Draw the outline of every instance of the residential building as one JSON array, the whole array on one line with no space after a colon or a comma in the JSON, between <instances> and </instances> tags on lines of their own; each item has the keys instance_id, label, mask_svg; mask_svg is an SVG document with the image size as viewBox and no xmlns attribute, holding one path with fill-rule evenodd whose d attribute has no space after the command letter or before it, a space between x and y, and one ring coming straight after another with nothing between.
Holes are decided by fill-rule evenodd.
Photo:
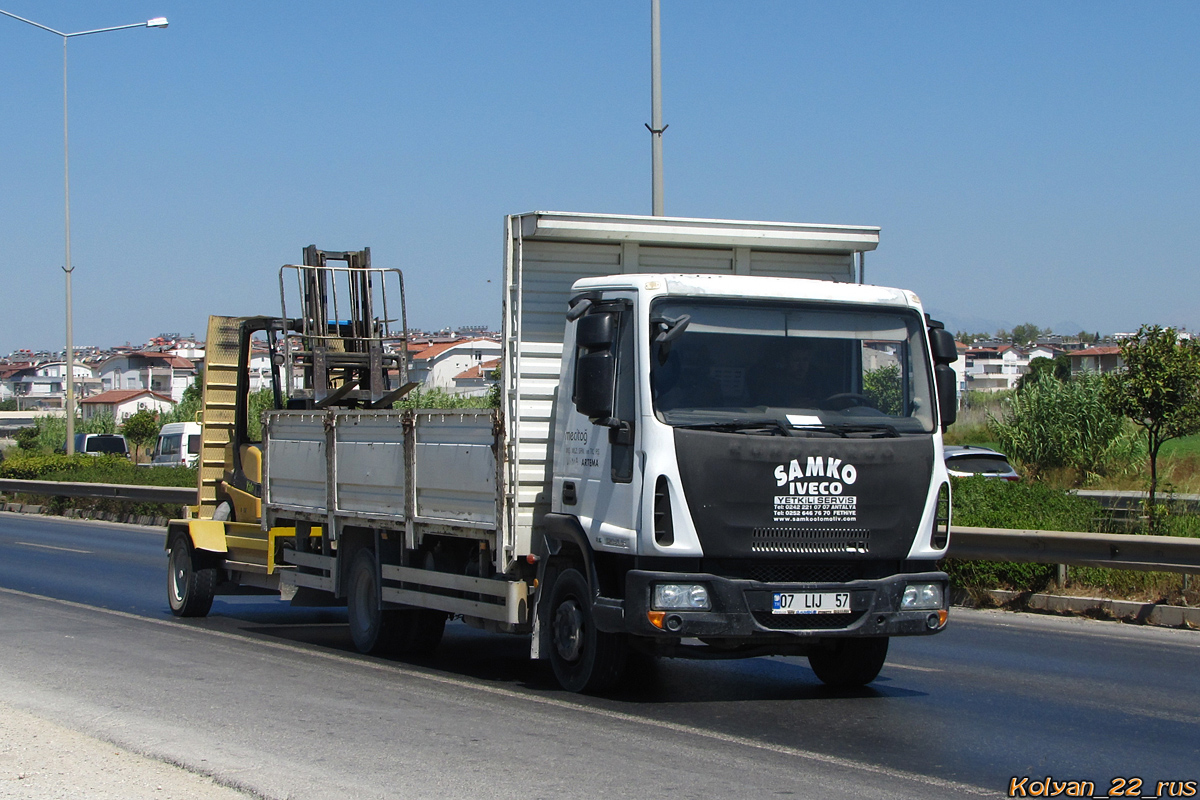
<instances>
[{"instance_id":1,"label":"residential building","mask_svg":"<svg viewBox=\"0 0 1200 800\"><path fill-rule=\"evenodd\" d=\"M99 415L111 415L118 424L141 409L146 409L156 413L167 411L174 407L175 403L169 396L145 389L132 389L128 390L112 390L81 400L79 404L81 409L83 418L87 420Z\"/></svg>"},{"instance_id":2,"label":"residential building","mask_svg":"<svg viewBox=\"0 0 1200 800\"><path fill-rule=\"evenodd\" d=\"M420 384L426 389L438 388L456 394L455 378L462 373L480 365L485 361L499 358L501 354L500 342L489 339L478 338L431 344L423 349L412 353L409 370L409 380Z\"/></svg>"},{"instance_id":3,"label":"residential building","mask_svg":"<svg viewBox=\"0 0 1200 800\"><path fill-rule=\"evenodd\" d=\"M1071 375L1087 371L1099 373L1111 372L1124 366L1119 346L1100 346L1074 352L1068 354L1071 361Z\"/></svg>"},{"instance_id":4,"label":"residential building","mask_svg":"<svg viewBox=\"0 0 1200 800\"><path fill-rule=\"evenodd\" d=\"M103 391L134 390L147 390L164 395L174 402L181 401L184 390L195 380L196 370L193 361L169 353L137 351L115 355L103 361L99 368L99 377Z\"/></svg>"},{"instance_id":5,"label":"residential building","mask_svg":"<svg viewBox=\"0 0 1200 800\"><path fill-rule=\"evenodd\" d=\"M486 395L497 382L492 376L495 369L500 364L500 359L493 359L481 363L466 370L455 376L453 380L453 393L472 396L479 396Z\"/></svg>"}]
</instances>

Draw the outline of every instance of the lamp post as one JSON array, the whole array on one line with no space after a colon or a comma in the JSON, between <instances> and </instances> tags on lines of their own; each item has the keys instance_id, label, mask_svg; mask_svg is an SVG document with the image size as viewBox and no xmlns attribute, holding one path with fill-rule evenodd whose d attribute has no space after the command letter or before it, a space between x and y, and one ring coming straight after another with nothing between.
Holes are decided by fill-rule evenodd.
<instances>
[{"instance_id":1,"label":"lamp post","mask_svg":"<svg viewBox=\"0 0 1200 800\"><path fill-rule=\"evenodd\" d=\"M164 17L157 17L144 22L68 33L63 32L0 9L0 14L16 19L61 37L63 44L63 114L65 226L65 248L64 263L66 304L66 350L65 354L66 392L64 407L66 422L66 450L68 454L74 454L74 399L72 318L72 296L71 281L73 269L71 258L69 174L68 124L67 103L67 48L68 40L75 37L134 28L167 28L168 20Z\"/></svg>"},{"instance_id":2,"label":"lamp post","mask_svg":"<svg viewBox=\"0 0 1200 800\"><path fill-rule=\"evenodd\" d=\"M652 100L652 122L646 126L652 135L652 215L659 216L664 215L662 151L662 134L668 126L662 123L661 72L661 45L660 0L651 0L651 31L652 37L651 48L652 74L651 78Z\"/></svg>"}]
</instances>

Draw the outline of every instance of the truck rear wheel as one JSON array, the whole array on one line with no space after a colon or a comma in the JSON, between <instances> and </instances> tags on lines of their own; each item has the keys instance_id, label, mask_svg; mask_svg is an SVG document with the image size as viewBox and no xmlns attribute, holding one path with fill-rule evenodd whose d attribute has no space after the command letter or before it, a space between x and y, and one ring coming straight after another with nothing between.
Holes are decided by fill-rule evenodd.
<instances>
[{"instance_id":1,"label":"truck rear wheel","mask_svg":"<svg viewBox=\"0 0 1200 800\"><path fill-rule=\"evenodd\" d=\"M889 641L888 637L873 637L869 638L848 638L838 640L832 648L814 651L808 656L811 668L820 680L827 685L837 688L847 688L865 686L877 677L886 660Z\"/></svg>"},{"instance_id":2,"label":"truck rear wheel","mask_svg":"<svg viewBox=\"0 0 1200 800\"><path fill-rule=\"evenodd\" d=\"M379 602L378 572L374 553L369 549L362 549L354 557L351 563L347 584L347 606L349 627L355 647L362 653L378 655L395 651L403 628L403 611L380 609Z\"/></svg>"},{"instance_id":3,"label":"truck rear wheel","mask_svg":"<svg viewBox=\"0 0 1200 800\"><path fill-rule=\"evenodd\" d=\"M187 535L180 532L172 538L168 556L168 599L172 614L182 617L202 617L208 614L214 598L217 581L217 570L213 567L199 567L194 549Z\"/></svg>"},{"instance_id":4,"label":"truck rear wheel","mask_svg":"<svg viewBox=\"0 0 1200 800\"><path fill-rule=\"evenodd\" d=\"M347 605L349 626L356 649L365 654L382 655L407 655L428 653L437 647L442 637L447 615L443 612L425 609L379 609L379 591L375 554L369 549L362 549L355 556L351 564L348 580Z\"/></svg>"},{"instance_id":5,"label":"truck rear wheel","mask_svg":"<svg viewBox=\"0 0 1200 800\"><path fill-rule=\"evenodd\" d=\"M550 660L553 671L561 686L568 691L596 693L609 689L620 679L627 660L626 640L620 635L597 631L592 613L591 594L587 581L578 570L570 568L558 573L551 586L546 621L550 628Z\"/></svg>"}]
</instances>

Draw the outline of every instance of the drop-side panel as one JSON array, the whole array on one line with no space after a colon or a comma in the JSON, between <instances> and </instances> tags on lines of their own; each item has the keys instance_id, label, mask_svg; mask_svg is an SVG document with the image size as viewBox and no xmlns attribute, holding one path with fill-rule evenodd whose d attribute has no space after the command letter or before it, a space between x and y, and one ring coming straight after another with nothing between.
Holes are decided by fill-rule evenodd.
<instances>
[{"instance_id":1,"label":"drop-side panel","mask_svg":"<svg viewBox=\"0 0 1200 800\"><path fill-rule=\"evenodd\" d=\"M340 412L335 417L336 498L338 512L391 518L401 520L405 517L405 488L406 467L403 416L402 412Z\"/></svg>"},{"instance_id":2,"label":"drop-side panel","mask_svg":"<svg viewBox=\"0 0 1200 800\"><path fill-rule=\"evenodd\" d=\"M267 414L264 432L265 464L263 499L268 512L276 510L293 510L308 513L324 513L328 509L326 446L324 422L326 414L319 412L285 411L272 411Z\"/></svg>"},{"instance_id":3,"label":"drop-side panel","mask_svg":"<svg viewBox=\"0 0 1200 800\"><path fill-rule=\"evenodd\" d=\"M420 521L438 521L465 524L471 527L494 529L498 527L497 466L495 455L495 416L490 409L463 409L454 411L417 411L414 438L414 454L415 520Z\"/></svg>"}]
</instances>

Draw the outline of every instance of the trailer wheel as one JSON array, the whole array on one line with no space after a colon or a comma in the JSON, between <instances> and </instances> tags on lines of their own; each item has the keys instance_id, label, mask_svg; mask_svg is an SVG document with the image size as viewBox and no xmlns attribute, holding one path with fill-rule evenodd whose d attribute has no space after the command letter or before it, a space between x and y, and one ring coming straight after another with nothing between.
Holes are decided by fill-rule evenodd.
<instances>
[{"instance_id":1,"label":"trailer wheel","mask_svg":"<svg viewBox=\"0 0 1200 800\"><path fill-rule=\"evenodd\" d=\"M394 652L404 631L404 611L379 609L379 593L375 555L371 550L363 548L352 559L348 577L347 598L348 621L354 645L361 653L377 655Z\"/></svg>"},{"instance_id":2,"label":"trailer wheel","mask_svg":"<svg viewBox=\"0 0 1200 800\"><path fill-rule=\"evenodd\" d=\"M620 678L627 659L626 641L622 635L601 632L596 629L592 614L591 593L587 582L579 571L570 567L559 573L552 582L546 622L550 627L550 661L554 673L561 686L568 691L598 693L611 688Z\"/></svg>"},{"instance_id":3,"label":"trailer wheel","mask_svg":"<svg viewBox=\"0 0 1200 800\"><path fill-rule=\"evenodd\" d=\"M208 614L214 598L217 581L217 569L213 567L198 567L195 551L186 534L179 533L173 537L168 555L168 599L172 614L182 617L202 617Z\"/></svg>"},{"instance_id":4,"label":"trailer wheel","mask_svg":"<svg viewBox=\"0 0 1200 800\"><path fill-rule=\"evenodd\" d=\"M808 655L810 666L819 679L827 685L837 688L847 688L865 686L877 677L886 660L889 641L888 637L840 639L831 649L817 650Z\"/></svg>"}]
</instances>

